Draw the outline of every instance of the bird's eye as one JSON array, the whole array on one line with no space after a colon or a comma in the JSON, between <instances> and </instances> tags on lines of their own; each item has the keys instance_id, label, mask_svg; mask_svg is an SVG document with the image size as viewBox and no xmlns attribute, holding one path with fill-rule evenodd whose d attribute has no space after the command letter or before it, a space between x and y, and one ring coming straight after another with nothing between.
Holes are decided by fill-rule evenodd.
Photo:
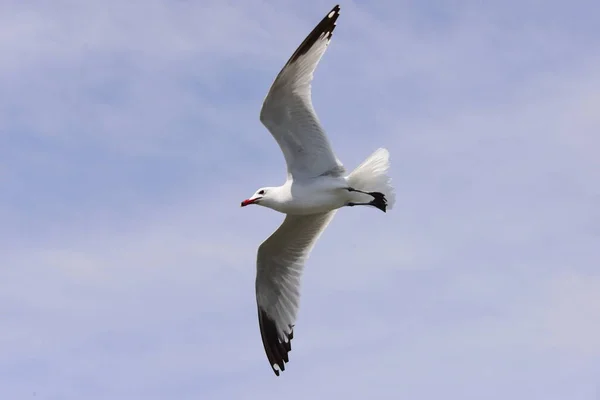
<instances>
[{"instance_id":1,"label":"bird's eye","mask_svg":"<svg viewBox=\"0 0 600 400\"><path fill-rule=\"evenodd\" d=\"M257 193L260 195L264 195L265 194L265 190L261 190Z\"/></svg>"}]
</instances>

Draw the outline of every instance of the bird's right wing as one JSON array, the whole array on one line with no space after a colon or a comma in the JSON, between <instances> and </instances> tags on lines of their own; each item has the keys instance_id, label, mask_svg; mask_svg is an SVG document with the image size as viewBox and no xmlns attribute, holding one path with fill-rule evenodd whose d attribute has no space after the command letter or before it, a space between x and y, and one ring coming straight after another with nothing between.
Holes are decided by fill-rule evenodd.
<instances>
[{"instance_id":1,"label":"bird's right wing","mask_svg":"<svg viewBox=\"0 0 600 400\"><path fill-rule=\"evenodd\" d=\"M302 216L296 215L287 215L281 226L266 240L258 248L257 263L256 292L260 330L265 352L272 368L276 375L281 371L285 370L285 362L288 362L288 353L291 349L290 342L293 336L293 326L295 322L299 304L301 276L304 264L318 238L334 216L336 211Z\"/></svg>"},{"instance_id":2,"label":"bird's right wing","mask_svg":"<svg viewBox=\"0 0 600 400\"><path fill-rule=\"evenodd\" d=\"M319 176L323 174L342 175L345 171L342 164L335 155L313 107L311 96L311 84L314 72L330 41L340 9L337 4L322 20L305 39L288 61L276 78L265 99L260 114L260 119L278 143L284 155L289 175L295 178L307 178Z\"/></svg>"}]
</instances>

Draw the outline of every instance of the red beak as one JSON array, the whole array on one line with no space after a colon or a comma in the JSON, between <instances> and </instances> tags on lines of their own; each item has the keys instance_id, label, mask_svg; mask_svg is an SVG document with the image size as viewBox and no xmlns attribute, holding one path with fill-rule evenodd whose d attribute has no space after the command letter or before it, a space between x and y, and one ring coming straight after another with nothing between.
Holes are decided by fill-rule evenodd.
<instances>
[{"instance_id":1,"label":"red beak","mask_svg":"<svg viewBox=\"0 0 600 400\"><path fill-rule=\"evenodd\" d=\"M241 207L244 207L248 205L252 204L256 202L256 199L252 200L254 199L247 199L241 202Z\"/></svg>"}]
</instances>

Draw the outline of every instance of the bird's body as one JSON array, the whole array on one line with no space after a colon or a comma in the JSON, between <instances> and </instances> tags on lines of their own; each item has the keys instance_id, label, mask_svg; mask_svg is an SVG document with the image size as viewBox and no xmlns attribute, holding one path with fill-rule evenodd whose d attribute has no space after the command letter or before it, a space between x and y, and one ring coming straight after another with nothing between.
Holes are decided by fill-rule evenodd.
<instances>
[{"instance_id":1,"label":"bird's body","mask_svg":"<svg viewBox=\"0 0 600 400\"><path fill-rule=\"evenodd\" d=\"M261 122L267 127L282 150L287 164L287 180L282 186L260 188L250 198L242 202L242 206L256 204L270 208L286 215L284 222L271 236L259 246L257 257L256 295L261 336L267 357L276 376L283 370L288 359L300 297L300 281L304 264L318 238L332 219L338 209L347 206L372 206L384 212L393 207L395 200L394 190L387 174L389 167L389 152L385 149L378 149L349 174L335 154L312 106L311 85L314 71L329 43L341 8L337 4L311 32L297 49L278 75L265 98L260 115Z\"/></svg>"},{"instance_id":2,"label":"bird's body","mask_svg":"<svg viewBox=\"0 0 600 400\"><path fill-rule=\"evenodd\" d=\"M317 178L303 179L299 180L289 179L281 186L273 188L269 188L270 197L274 201L267 202L266 206L272 209L285 214L302 215L314 214L331 211L344 206L353 198L352 193L347 190L349 186L345 177L322 176Z\"/></svg>"}]
</instances>

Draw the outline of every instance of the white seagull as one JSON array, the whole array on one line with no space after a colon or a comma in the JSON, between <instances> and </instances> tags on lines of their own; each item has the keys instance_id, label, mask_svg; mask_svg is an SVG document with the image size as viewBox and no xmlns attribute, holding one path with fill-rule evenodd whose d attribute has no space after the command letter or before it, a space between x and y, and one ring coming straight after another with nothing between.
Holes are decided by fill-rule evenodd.
<instances>
[{"instance_id":1,"label":"white seagull","mask_svg":"<svg viewBox=\"0 0 600 400\"><path fill-rule=\"evenodd\" d=\"M299 304L301 276L304 264L317 239L332 219L338 208L346 206L373 206L384 212L392 207L395 201L394 189L387 174L389 167L389 153L385 148L378 149L350 174L345 176L345 169L334 153L312 105L311 94L311 83L314 71L329 44L341 9L337 4L321 21L306 38L290 58L274 81L263 103L260 119L278 143L284 155L287 166L287 181L280 187L262 187L241 203L242 207L253 204L261 205L286 214L284 222L271 236L260 245L257 256L256 294L261 335L267 357L276 376L285 369Z\"/></svg>"}]
</instances>

